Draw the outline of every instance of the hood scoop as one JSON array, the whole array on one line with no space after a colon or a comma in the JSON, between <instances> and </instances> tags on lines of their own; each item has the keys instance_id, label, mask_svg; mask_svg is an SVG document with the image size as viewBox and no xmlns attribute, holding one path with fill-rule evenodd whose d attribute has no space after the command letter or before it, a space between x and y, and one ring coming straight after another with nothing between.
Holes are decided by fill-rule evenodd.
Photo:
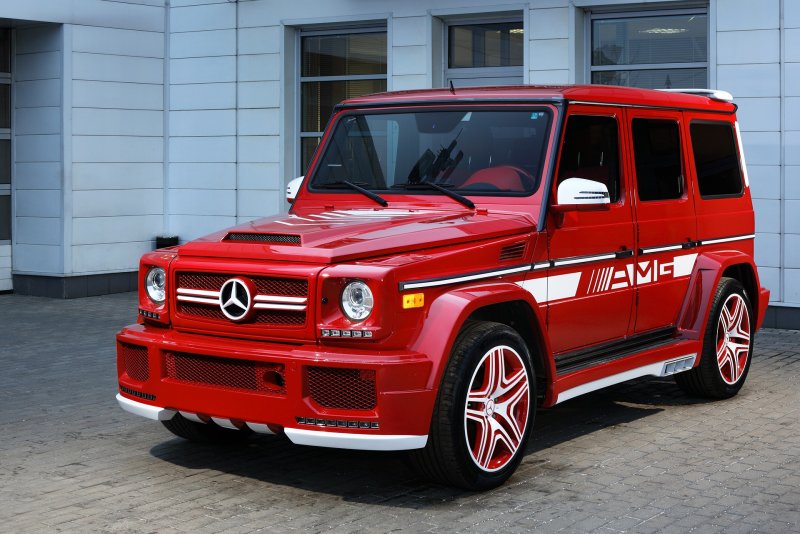
<instances>
[{"instance_id":1,"label":"hood scoop","mask_svg":"<svg viewBox=\"0 0 800 534\"><path fill-rule=\"evenodd\" d=\"M301 235L286 234L264 233L229 232L222 241L235 242L266 243L288 245L301 245Z\"/></svg>"}]
</instances>

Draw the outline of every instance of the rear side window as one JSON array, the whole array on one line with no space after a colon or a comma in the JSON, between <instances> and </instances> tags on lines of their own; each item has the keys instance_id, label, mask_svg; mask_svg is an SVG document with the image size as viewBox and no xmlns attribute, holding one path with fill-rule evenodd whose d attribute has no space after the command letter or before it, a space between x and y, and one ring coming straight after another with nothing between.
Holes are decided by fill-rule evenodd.
<instances>
[{"instance_id":1,"label":"rear side window","mask_svg":"<svg viewBox=\"0 0 800 534\"><path fill-rule=\"evenodd\" d=\"M727 122L700 122L692 123L690 129L696 172L701 197L740 196L743 192L742 179L733 126Z\"/></svg>"},{"instance_id":2,"label":"rear side window","mask_svg":"<svg viewBox=\"0 0 800 534\"><path fill-rule=\"evenodd\" d=\"M635 163L639 198L643 201L679 199L683 196L683 180L679 127L677 121L660 119L634 119L632 125Z\"/></svg>"}]
</instances>

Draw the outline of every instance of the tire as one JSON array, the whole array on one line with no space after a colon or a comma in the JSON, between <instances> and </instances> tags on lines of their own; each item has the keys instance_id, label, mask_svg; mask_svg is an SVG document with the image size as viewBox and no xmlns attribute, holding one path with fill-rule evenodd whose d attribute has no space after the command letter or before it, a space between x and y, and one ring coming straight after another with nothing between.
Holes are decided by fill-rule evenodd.
<instances>
[{"instance_id":1,"label":"tire","mask_svg":"<svg viewBox=\"0 0 800 534\"><path fill-rule=\"evenodd\" d=\"M193 442L220 444L241 442L253 432L248 429L235 430L221 427L212 422L204 423L200 423L186 419L178 412L173 418L161 423L171 432L177 436Z\"/></svg>"},{"instance_id":2,"label":"tire","mask_svg":"<svg viewBox=\"0 0 800 534\"><path fill-rule=\"evenodd\" d=\"M423 449L411 451L410 458L412 464L423 476L442 483L470 490L484 490L500 486L514 473L522 458L530 435L535 413L536 383L529 352L526 345L518 333L506 325L490 322L473 322L466 325L458 335L445 370L433 415L427 444Z\"/></svg>"},{"instance_id":3,"label":"tire","mask_svg":"<svg viewBox=\"0 0 800 534\"><path fill-rule=\"evenodd\" d=\"M716 399L725 399L735 396L744 384L748 373L752 357L753 343L753 311L748 295L739 281L729 278L721 278L711 304L711 312L704 337L700 363L692 370L675 375L676 382L687 393L699 396Z\"/></svg>"}]
</instances>

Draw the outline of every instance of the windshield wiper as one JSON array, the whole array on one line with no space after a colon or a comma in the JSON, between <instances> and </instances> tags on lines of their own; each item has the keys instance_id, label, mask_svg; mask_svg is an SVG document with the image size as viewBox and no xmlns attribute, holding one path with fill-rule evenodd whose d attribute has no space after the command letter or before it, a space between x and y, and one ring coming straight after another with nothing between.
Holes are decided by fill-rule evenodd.
<instances>
[{"instance_id":1,"label":"windshield wiper","mask_svg":"<svg viewBox=\"0 0 800 534\"><path fill-rule=\"evenodd\" d=\"M375 193L361 186L368 184L361 182L355 183L345 180L330 182L322 184L317 184L313 186L317 188L332 188L344 185L359 192L384 207L388 207L388 202L383 198Z\"/></svg>"},{"instance_id":2,"label":"windshield wiper","mask_svg":"<svg viewBox=\"0 0 800 534\"><path fill-rule=\"evenodd\" d=\"M400 188L408 190L419 189L432 189L437 190L467 207L471 209L475 209L475 204L470 200L462 195L433 182L418 182L416 183L395 184L392 188Z\"/></svg>"}]
</instances>

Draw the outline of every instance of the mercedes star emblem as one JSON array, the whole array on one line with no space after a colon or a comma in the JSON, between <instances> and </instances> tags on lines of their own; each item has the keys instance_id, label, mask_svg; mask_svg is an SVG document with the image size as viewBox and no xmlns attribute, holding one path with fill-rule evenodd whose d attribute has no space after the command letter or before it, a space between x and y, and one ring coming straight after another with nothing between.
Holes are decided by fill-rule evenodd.
<instances>
[{"instance_id":1,"label":"mercedes star emblem","mask_svg":"<svg viewBox=\"0 0 800 534\"><path fill-rule=\"evenodd\" d=\"M247 285L243 280L237 278L233 278L228 280L222 285L219 296L220 309L225 316L233 321L239 321L243 319L248 315L251 305L251 296L250 291Z\"/></svg>"}]
</instances>

